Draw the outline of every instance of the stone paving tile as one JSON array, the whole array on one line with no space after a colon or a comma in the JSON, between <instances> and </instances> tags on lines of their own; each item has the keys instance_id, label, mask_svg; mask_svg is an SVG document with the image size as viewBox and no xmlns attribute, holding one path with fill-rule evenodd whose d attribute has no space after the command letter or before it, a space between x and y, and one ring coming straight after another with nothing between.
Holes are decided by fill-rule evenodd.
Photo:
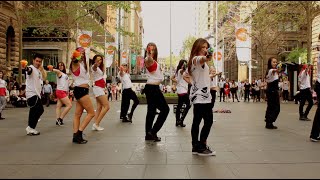
<instances>
[{"instance_id":1,"label":"stone paving tile","mask_svg":"<svg viewBox=\"0 0 320 180\"><path fill-rule=\"evenodd\" d=\"M168 118L163 127L157 134L162 138L161 142L148 142L144 141L145 127L146 105L139 105L136 110L133 123L122 123L119 119L120 102L110 102L111 109L101 123L105 131L91 131L92 121L84 132L85 138L89 140L86 145L72 144L72 122L74 106L66 117L64 127L56 127L55 122L55 104L45 108L45 112L37 126L42 135L31 137L26 135L25 129L27 124L28 108L8 108L4 110L5 120L0 121L0 178L29 178L38 179L63 178L86 179L99 178L106 179L110 178L121 179L155 179L160 178L167 179L176 178L181 179L200 178L320 178L315 172L320 168L320 157L318 153L320 149L320 143L312 143L309 139L312 122L298 121L298 106L294 104L281 104L281 111L278 119L275 124L280 128L276 130L268 130L264 128L264 116L266 107L265 103L216 103L216 108L229 108L233 112L229 114L213 113L216 120L213 125L207 142L209 146L217 151L217 156L207 157L192 155L191 150L191 142L192 108L184 123L188 124L185 128L175 127L175 115L170 104L170 112ZM313 119L316 107L310 111L309 118Z\"/></svg>"}]
</instances>

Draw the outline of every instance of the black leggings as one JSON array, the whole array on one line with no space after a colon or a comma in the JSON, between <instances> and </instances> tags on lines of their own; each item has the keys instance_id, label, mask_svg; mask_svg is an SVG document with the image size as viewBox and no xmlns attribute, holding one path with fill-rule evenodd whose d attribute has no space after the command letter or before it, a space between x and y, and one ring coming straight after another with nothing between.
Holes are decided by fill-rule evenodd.
<instances>
[{"instance_id":1,"label":"black leggings","mask_svg":"<svg viewBox=\"0 0 320 180\"><path fill-rule=\"evenodd\" d=\"M317 138L319 136L320 130L320 102L319 104L320 100L320 84L317 80L315 84L315 89L314 89L316 92L317 96L317 100L318 104L317 105L317 109L315 114L313 123L311 132L310 137L311 138Z\"/></svg>"},{"instance_id":2,"label":"black leggings","mask_svg":"<svg viewBox=\"0 0 320 180\"><path fill-rule=\"evenodd\" d=\"M44 110L41 99L36 95L35 95L30 98L27 99L27 104L30 108L28 122L28 126L34 129L36 128L38 121L42 114L43 114Z\"/></svg>"},{"instance_id":3,"label":"black leggings","mask_svg":"<svg viewBox=\"0 0 320 180\"><path fill-rule=\"evenodd\" d=\"M193 115L194 115L193 120L191 131L192 141L192 145L195 146L200 142L200 144L206 144L206 142L210 132L212 124L213 124L213 120L212 103L208 103L206 104L194 104L194 108ZM199 138L199 127L202 119L204 120L204 124L201 130L200 137L200 141Z\"/></svg>"},{"instance_id":4,"label":"black leggings","mask_svg":"<svg viewBox=\"0 0 320 180\"><path fill-rule=\"evenodd\" d=\"M211 103L212 107L211 109L214 107L216 98L216 90L210 90L210 93L212 97Z\"/></svg>"},{"instance_id":5,"label":"black leggings","mask_svg":"<svg viewBox=\"0 0 320 180\"><path fill-rule=\"evenodd\" d=\"M266 123L271 123L275 122L280 112L280 106L279 95L278 90L268 90L267 88L266 92L267 98L267 107L266 111L265 118Z\"/></svg>"},{"instance_id":6,"label":"black leggings","mask_svg":"<svg viewBox=\"0 0 320 180\"><path fill-rule=\"evenodd\" d=\"M250 90L245 90L244 93L245 93L244 97L244 101L246 101L247 98L249 103L250 99Z\"/></svg>"},{"instance_id":7,"label":"black leggings","mask_svg":"<svg viewBox=\"0 0 320 180\"><path fill-rule=\"evenodd\" d=\"M287 100L288 102L288 99L289 91L287 90L283 90L283 100Z\"/></svg>"},{"instance_id":8,"label":"black leggings","mask_svg":"<svg viewBox=\"0 0 320 180\"><path fill-rule=\"evenodd\" d=\"M134 111L139 103L139 101L134 91L130 88L126 89L124 89L122 93L121 110L120 116L122 117L126 117L130 104L130 100L133 100L134 102L131 109L130 114L133 115Z\"/></svg>"},{"instance_id":9,"label":"black leggings","mask_svg":"<svg viewBox=\"0 0 320 180\"><path fill-rule=\"evenodd\" d=\"M176 121L180 121L181 120L183 122L190 108L191 107L189 98L189 94L186 94L182 95L178 95L178 103L176 111ZM181 117L180 118L181 110L182 107L184 103L186 106L183 112Z\"/></svg>"},{"instance_id":10,"label":"black leggings","mask_svg":"<svg viewBox=\"0 0 320 180\"><path fill-rule=\"evenodd\" d=\"M148 132L151 132L152 134L156 134L161 128L166 120L170 110L168 105L159 87L159 85L154 85L146 84L144 89L145 95L146 93L147 105L148 103L147 111L145 128L146 136ZM153 124L156 114L156 109L160 109L160 112L155 123Z\"/></svg>"}]
</instances>

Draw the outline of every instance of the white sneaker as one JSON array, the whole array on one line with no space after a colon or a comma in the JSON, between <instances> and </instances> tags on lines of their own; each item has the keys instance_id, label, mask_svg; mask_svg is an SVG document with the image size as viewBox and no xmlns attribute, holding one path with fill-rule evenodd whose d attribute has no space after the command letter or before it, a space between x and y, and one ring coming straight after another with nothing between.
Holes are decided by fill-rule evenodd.
<instances>
[{"instance_id":1,"label":"white sneaker","mask_svg":"<svg viewBox=\"0 0 320 180\"><path fill-rule=\"evenodd\" d=\"M92 130L100 131L104 130L104 128L100 126L98 126L94 123L93 122Z\"/></svg>"},{"instance_id":2,"label":"white sneaker","mask_svg":"<svg viewBox=\"0 0 320 180\"><path fill-rule=\"evenodd\" d=\"M28 126L26 129L27 133L27 135L33 136L34 135L38 135L41 133L36 130Z\"/></svg>"}]
</instances>

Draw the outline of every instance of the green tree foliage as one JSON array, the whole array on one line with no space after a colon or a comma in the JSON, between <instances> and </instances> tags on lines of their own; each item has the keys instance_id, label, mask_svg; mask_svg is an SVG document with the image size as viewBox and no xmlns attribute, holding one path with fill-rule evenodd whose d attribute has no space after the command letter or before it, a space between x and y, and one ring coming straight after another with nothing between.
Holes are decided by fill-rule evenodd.
<instances>
[{"instance_id":1,"label":"green tree foliage","mask_svg":"<svg viewBox=\"0 0 320 180\"><path fill-rule=\"evenodd\" d=\"M301 57L301 62L302 64L307 63L307 49L305 48L297 48L295 49L289 53L286 60L287 60L291 62L299 63L299 57Z\"/></svg>"},{"instance_id":2,"label":"green tree foliage","mask_svg":"<svg viewBox=\"0 0 320 180\"><path fill-rule=\"evenodd\" d=\"M196 40L197 38L193 36L188 36L188 38L187 36L183 42L183 45L181 50L180 51L180 58L183 58L187 60L189 59L190 54L193 44Z\"/></svg>"}]
</instances>

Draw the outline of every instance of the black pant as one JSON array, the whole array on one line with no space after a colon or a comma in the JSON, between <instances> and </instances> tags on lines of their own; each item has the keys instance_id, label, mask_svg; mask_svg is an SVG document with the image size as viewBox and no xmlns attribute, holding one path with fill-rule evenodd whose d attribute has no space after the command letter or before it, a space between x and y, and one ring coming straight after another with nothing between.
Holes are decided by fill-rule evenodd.
<instances>
[{"instance_id":1,"label":"black pant","mask_svg":"<svg viewBox=\"0 0 320 180\"><path fill-rule=\"evenodd\" d=\"M279 95L278 90L268 90L267 88L266 92L267 100L267 107L266 111L265 118L266 123L271 123L275 122L280 112L280 106Z\"/></svg>"},{"instance_id":2,"label":"black pant","mask_svg":"<svg viewBox=\"0 0 320 180\"><path fill-rule=\"evenodd\" d=\"M221 103L221 98L223 95L223 101L225 101L225 97L224 88L220 88L220 101Z\"/></svg>"},{"instance_id":3,"label":"black pant","mask_svg":"<svg viewBox=\"0 0 320 180\"><path fill-rule=\"evenodd\" d=\"M315 89L317 96L317 100L318 104L317 105L317 109L315 114L313 123L311 131L310 138L317 138L319 136L320 130L320 102L319 104L320 100L320 84L317 80L315 84Z\"/></svg>"},{"instance_id":4,"label":"black pant","mask_svg":"<svg viewBox=\"0 0 320 180\"><path fill-rule=\"evenodd\" d=\"M50 103L50 94L52 93L44 93L45 98L46 102L46 106L48 107Z\"/></svg>"},{"instance_id":5,"label":"black pant","mask_svg":"<svg viewBox=\"0 0 320 180\"><path fill-rule=\"evenodd\" d=\"M212 104L210 103L206 104L194 104L194 108L193 115L194 115L193 120L191 131L192 141L192 145L195 146L200 142L200 145L201 144L205 144L209 135L213 121L213 119ZM198 136L199 138L199 127L202 119L204 120L204 124L201 130L200 136L200 140L199 142Z\"/></svg>"},{"instance_id":6,"label":"black pant","mask_svg":"<svg viewBox=\"0 0 320 180\"><path fill-rule=\"evenodd\" d=\"M148 103L147 111L145 128L146 136L148 132L151 132L152 134L156 134L161 128L166 120L170 110L168 105L159 87L159 85L154 85L146 84L144 89L145 95L146 93L147 105ZM160 109L160 112L155 123L153 124L155 117L156 113L156 109Z\"/></svg>"},{"instance_id":7,"label":"black pant","mask_svg":"<svg viewBox=\"0 0 320 180\"><path fill-rule=\"evenodd\" d=\"M124 89L122 93L121 110L120 116L122 117L126 117L130 104L130 100L133 100L134 102L131 108L130 115L132 116L134 112L134 111L139 103L139 101L134 91L130 88L126 89Z\"/></svg>"},{"instance_id":8,"label":"black pant","mask_svg":"<svg viewBox=\"0 0 320 180\"><path fill-rule=\"evenodd\" d=\"M283 98L284 102L285 100L289 101L288 100L289 91L287 90L283 90Z\"/></svg>"},{"instance_id":9,"label":"black pant","mask_svg":"<svg viewBox=\"0 0 320 180\"><path fill-rule=\"evenodd\" d=\"M311 92L310 88L308 88L300 90L300 96L301 98L299 106L299 111L300 117L303 116L307 117L313 105L312 93ZM304 113L303 112L303 108L307 99L308 103L308 105Z\"/></svg>"},{"instance_id":10,"label":"black pant","mask_svg":"<svg viewBox=\"0 0 320 180\"><path fill-rule=\"evenodd\" d=\"M111 98L112 101L112 95L111 91L108 91L108 100L109 102Z\"/></svg>"},{"instance_id":11,"label":"black pant","mask_svg":"<svg viewBox=\"0 0 320 180\"><path fill-rule=\"evenodd\" d=\"M253 90L255 91L256 101L259 101L260 103L260 90Z\"/></svg>"},{"instance_id":12,"label":"black pant","mask_svg":"<svg viewBox=\"0 0 320 180\"><path fill-rule=\"evenodd\" d=\"M234 97L236 97L236 100L239 101L237 94L237 89L233 88L230 89L232 90L230 90L232 95L232 99L234 103Z\"/></svg>"},{"instance_id":13,"label":"black pant","mask_svg":"<svg viewBox=\"0 0 320 180\"><path fill-rule=\"evenodd\" d=\"M178 95L178 104L176 110L176 121L180 121L181 120L183 122L190 108L191 107L189 98L189 94L186 94L182 95ZM181 109L183 105L184 103L186 106L183 112L181 117L180 118L181 110Z\"/></svg>"},{"instance_id":14,"label":"black pant","mask_svg":"<svg viewBox=\"0 0 320 180\"><path fill-rule=\"evenodd\" d=\"M212 106L211 109L214 107L216 96L216 90L210 90L211 96L212 96L211 105Z\"/></svg>"},{"instance_id":15,"label":"black pant","mask_svg":"<svg viewBox=\"0 0 320 180\"><path fill-rule=\"evenodd\" d=\"M44 110L40 97L39 97L36 95L28 99L27 98L27 103L30 108L28 122L28 126L34 129L36 128L38 121L42 114L43 114Z\"/></svg>"},{"instance_id":16,"label":"black pant","mask_svg":"<svg viewBox=\"0 0 320 180\"><path fill-rule=\"evenodd\" d=\"M250 99L249 97L250 95L250 90L248 89L249 90L244 90L245 95L244 96L244 100L245 102L247 98L249 103Z\"/></svg>"}]
</instances>

